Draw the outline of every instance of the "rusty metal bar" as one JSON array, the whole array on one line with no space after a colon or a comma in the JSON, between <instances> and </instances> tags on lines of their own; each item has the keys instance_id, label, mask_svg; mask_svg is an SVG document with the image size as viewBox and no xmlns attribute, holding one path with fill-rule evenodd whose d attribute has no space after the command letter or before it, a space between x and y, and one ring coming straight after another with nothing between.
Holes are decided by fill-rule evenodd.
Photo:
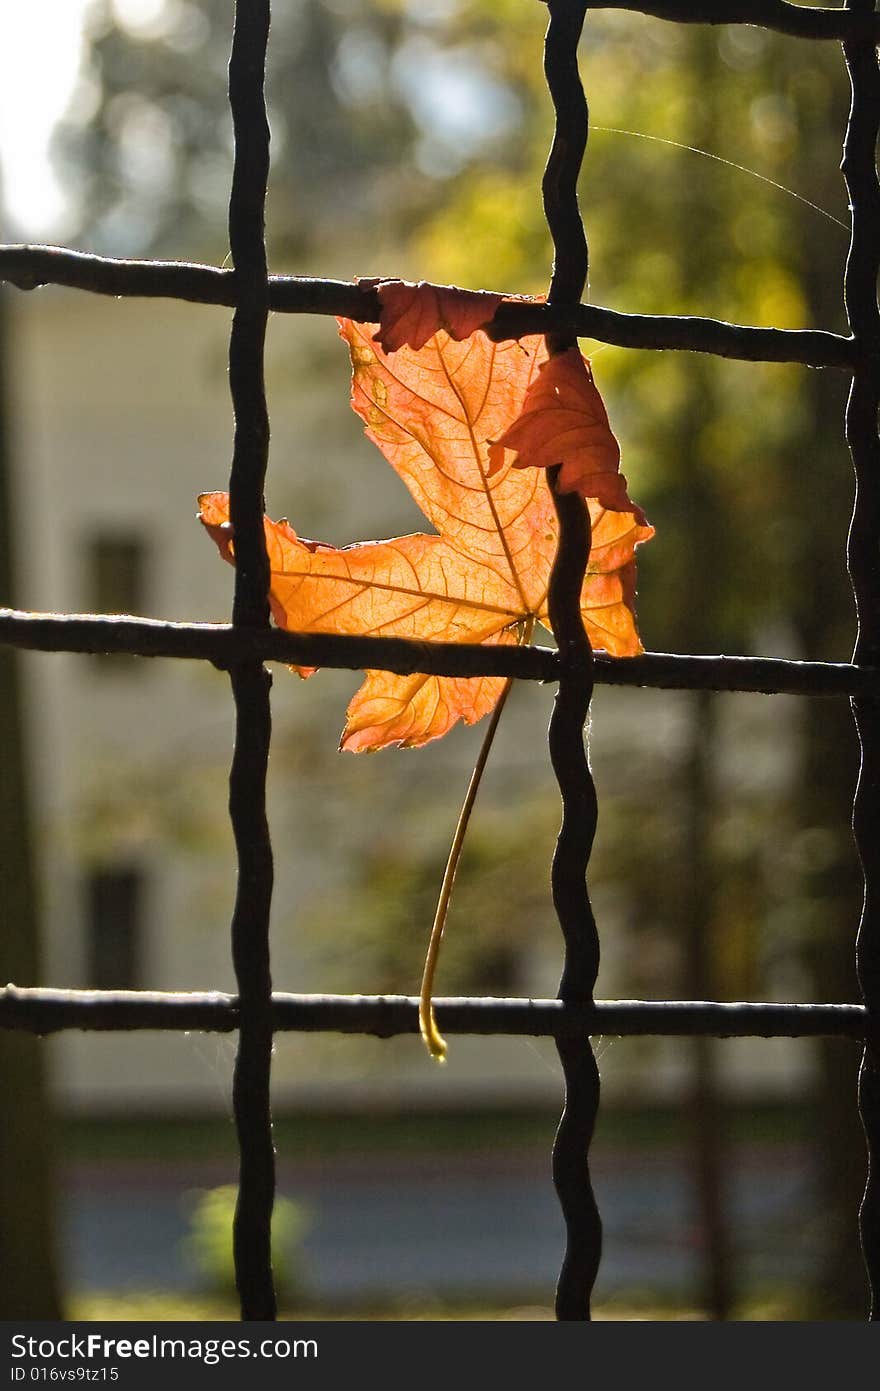
<instances>
[{"instance_id":1,"label":"rusty metal bar","mask_svg":"<svg viewBox=\"0 0 880 1391\"><path fill-rule=\"evenodd\" d=\"M872 353L855 371L846 413L846 433L856 477L856 495L848 545L848 562L858 617L858 634L852 662L869 665L880 659L880 440L877 435L880 397L880 312L877 300L877 281L880 270L880 186L876 165L880 112L880 72L873 40L857 40L843 45L851 86L851 105L842 165L851 207L852 234L844 281L844 295L849 325L856 341ZM857 699L852 706L861 749L861 764L853 807L853 826L864 875L864 903L856 941L857 978L871 1021L880 1019L880 723L880 701ZM859 1217L861 1243L871 1292L870 1319L880 1322L880 1046L875 1035L863 1051L858 1084L859 1109L868 1147L868 1175ZM864 19L875 14L874 0L848 0L849 12Z\"/></svg>"},{"instance_id":2,"label":"rusty metal bar","mask_svg":"<svg viewBox=\"0 0 880 1391\"><path fill-rule=\"evenodd\" d=\"M562 494L556 489L560 465L548 469L548 481L559 524L559 541L549 583L548 606L551 624L561 657L559 684L549 728L549 752L562 797L563 815L551 870L553 900L566 946L558 998L566 1004L591 1005L599 961L599 940L585 879L597 822L596 793L584 746L584 731L593 690L594 661L579 607L591 542L590 517L583 500L576 494ZM588 111L578 70L577 48L587 8L583 0L550 0L544 55L544 70L555 112L555 131L542 182L544 208L554 247L554 265L547 302L577 305L587 283L588 249L577 200L577 182L588 137ZM553 1148L553 1177L566 1225L566 1247L556 1293L556 1316L563 1321L590 1320L590 1299L601 1256L602 1227L589 1172L589 1154L599 1103L599 1073L589 1038L557 1037L556 1044L565 1080L565 1102ZM551 356L577 344L569 334L548 334L547 345Z\"/></svg>"},{"instance_id":3,"label":"rusty metal bar","mask_svg":"<svg viewBox=\"0 0 880 1391\"><path fill-rule=\"evenodd\" d=\"M495 341L551 332L573 334L615 346L637 349L699 352L734 360L797 363L811 367L851 370L857 359L857 348L852 339L822 329L790 330L734 324L708 317L630 314L595 305L526 303L512 299L500 305L486 330ZM234 306L237 298L236 271L182 262L131 261L106 258L57 247L0 246L0 279L24 291L51 284L114 297L172 298L192 303ZM363 322L377 322L380 308L376 291L351 282L274 275L269 277L269 309L278 312L348 317Z\"/></svg>"},{"instance_id":4,"label":"rusty metal bar","mask_svg":"<svg viewBox=\"0 0 880 1391\"><path fill-rule=\"evenodd\" d=\"M591 1004L569 1004L557 999L476 998L451 997L434 1000L442 1030L452 1034L545 1037L626 1036L799 1037L865 1037L867 1012L863 1005L684 1001L597 1001ZM239 1027L238 997L220 992L128 992L9 987L0 990L0 1027L46 1035L73 1029L88 1031L175 1031L232 1032ZM334 1032L388 1037L419 1033L417 997L393 996L300 995L277 992L271 997L275 1032Z\"/></svg>"},{"instance_id":5,"label":"rusty metal bar","mask_svg":"<svg viewBox=\"0 0 880 1391\"><path fill-rule=\"evenodd\" d=\"M237 890L232 922L232 953L240 1001L239 1041L233 1077L233 1105L240 1155L239 1188L233 1230L235 1272L243 1320L272 1320L277 1312L271 1264L271 1222L276 1187L270 1099L272 1021L269 924L273 879L273 860L266 813L266 780L271 732L270 675L259 660L237 664L230 673L236 716L235 745L230 776L229 806L238 859ZM264 379L264 350L268 311L267 269L264 232L264 210L269 167L269 133L263 88L270 15L269 0L237 0L229 70L229 99L232 112L235 152L229 211L230 250L236 270L238 295L230 339L229 370L235 425L230 485L230 515L237 539L233 624L238 629L263 631L269 627L269 564L265 546L263 486L268 459L269 428Z\"/></svg>"},{"instance_id":6,"label":"rusty metal bar","mask_svg":"<svg viewBox=\"0 0 880 1391\"><path fill-rule=\"evenodd\" d=\"M329 634L299 634L276 629L245 629L226 624L190 624L123 616L31 613L0 608L0 642L35 651L92 654L126 653L151 658L206 660L224 670L255 660L357 670L376 668L407 675L415 672L453 676L494 675L549 683L558 680L562 658L556 650L537 646L503 647ZM733 693L790 694L821 698L845 696L880 697L880 668L841 663L803 662L764 657L709 656L651 653L632 658L613 658L599 652L593 654L595 685L683 690L706 689ZM577 657L569 653L566 660L576 665Z\"/></svg>"}]
</instances>

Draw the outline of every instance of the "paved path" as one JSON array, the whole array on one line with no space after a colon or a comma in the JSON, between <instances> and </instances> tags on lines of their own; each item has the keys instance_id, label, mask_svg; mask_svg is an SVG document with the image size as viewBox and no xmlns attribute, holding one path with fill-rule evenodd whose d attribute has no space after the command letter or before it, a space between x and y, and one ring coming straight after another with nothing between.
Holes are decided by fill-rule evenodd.
<instances>
[{"instance_id":1,"label":"paved path","mask_svg":"<svg viewBox=\"0 0 880 1391\"><path fill-rule=\"evenodd\" d=\"M320 1298L452 1296L473 1293L550 1298L562 1248L562 1225L544 1154L530 1152L520 1155L426 1156L329 1159L279 1166L279 1191L303 1204L309 1214L304 1263L311 1293ZM199 1276L186 1257L184 1242L195 1190L231 1181L232 1174L226 1166L200 1162L119 1162L70 1166L63 1224L66 1278L81 1289L197 1289ZM603 1262L597 1294L603 1299L650 1289L687 1297L695 1289L700 1240L682 1157L666 1150L642 1156L605 1154L596 1165L595 1184L605 1229ZM739 1146L730 1181L740 1276L751 1284L796 1279L808 1266L811 1254L811 1183L806 1153L795 1145Z\"/></svg>"}]
</instances>

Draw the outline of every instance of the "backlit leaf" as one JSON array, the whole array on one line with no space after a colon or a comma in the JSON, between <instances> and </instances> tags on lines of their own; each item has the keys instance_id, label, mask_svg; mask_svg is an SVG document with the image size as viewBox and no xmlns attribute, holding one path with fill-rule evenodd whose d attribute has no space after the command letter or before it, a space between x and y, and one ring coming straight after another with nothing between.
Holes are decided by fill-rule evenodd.
<instances>
[{"instance_id":1,"label":"backlit leaf","mask_svg":"<svg viewBox=\"0 0 880 1391\"><path fill-rule=\"evenodd\" d=\"M277 624L291 631L397 636L421 640L515 643L529 621L547 622L546 596L558 529L548 487L540 471L517 469L503 459L489 476L489 445L520 412L546 352L540 337L494 345L483 333L458 343L441 330L418 350L402 346L390 358L373 339L373 327L341 319L340 332L349 344L353 367L352 402L368 432L437 531L337 548L299 538L287 522L264 521L271 572L271 607ZM413 747L443 735L458 721L473 723L494 707L504 685L503 678L450 678L368 671L349 708L341 747L355 751L391 746ZM654 533L631 511L613 511L591 500L593 540L581 611L592 644L620 657L641 651L634 617L635 547ZM200 517L226 560L235 561L226 494L214 493L200 497Z\"/></svg>"},{"instance_id":2,"label":"backlit leaf","mask_svg":"<svg viewBox=\"0 0 880 1391\"><path fill-rule=\"evenodd\" d=\"M454 286L439 286L426 282L413 283L397 279L371 281L361 279L358 285L375 289L381 304L381 322L373 338L386 353L406 346L419 351L438 330L444 330L453 340L462 341L492 319L504 296L494 292L465 290Z\"/></svg>"},{"instance_id":3,"label":"backlit leaf","mask_svg":"<svg viewBox=\"0 0 880 1391\"><path fill-rule=\"evenodd\" d=\"M506 449L517 452L512 466L519 469L531 466L543 468L561 463L558 485L560 492L578 492L582 497L598 499L605 508L631 512L645 525L644 513L628 499L626 478L619 472L620 449L609 423L606 409L594 382L590 365L575 346L542 363L535 379L529 385L521 413L490 446L490 474L502 467Z\"/></svg>"}]
</instances>

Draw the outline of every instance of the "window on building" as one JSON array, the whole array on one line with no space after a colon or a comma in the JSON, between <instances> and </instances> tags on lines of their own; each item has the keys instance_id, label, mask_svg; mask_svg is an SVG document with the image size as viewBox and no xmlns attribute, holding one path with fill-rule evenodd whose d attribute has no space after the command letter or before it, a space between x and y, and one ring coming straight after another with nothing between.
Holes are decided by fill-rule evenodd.
<instances>
[{"instance_id":1,"label":"window on building","mask_svg":"<svg viewBox=\"0 0 880 1391\"><path fill-rule=\"evenodd\" d=\"M141 537L130 533L105 531L96 534L87 541L85 560L85 605L90 612L109 614L143 614L146 609L148 578L148 548ZM109 674L125 673L138 669L137 658L124 654L100 654L87 659L94 670Z\"/></svg>"},{"instance_id":2,"label":"window on building","mask_svg":"<svg viewBox=\"0 0 880 1391\"><path fill-rule=\"evenodd\" d=\"M125 533L101 532L92 537L87 544L87 600L90 611L98 613L138 613L144 610L146 593L146 546L141 537Z\"/></svg>"},{"instance_id":3,"label":"window on building","mask_svg":"<svg viewBox=\"0 0 880 1391\"><path fill-rule=\"evenodd\" d=\"M86 880L87 967L89 988L97 989L137 989L141 979L143 919L144 877L140 869L131 866L95 869Z\"/></svg>"}]
</instances>

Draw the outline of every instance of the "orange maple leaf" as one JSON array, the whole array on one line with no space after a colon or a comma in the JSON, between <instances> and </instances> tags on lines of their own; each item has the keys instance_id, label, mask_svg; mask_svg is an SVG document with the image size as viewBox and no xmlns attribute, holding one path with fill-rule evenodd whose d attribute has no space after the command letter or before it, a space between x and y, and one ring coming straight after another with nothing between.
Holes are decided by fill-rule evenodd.
<instances>
[{"instance_id":1,"label":"orange maple leaf","mask_svg":"<svg viewBox=\"0 0 880 1391\"><path fill-rule=\"evenodd\" d=\"M542 362L536 378L529 385L521 413L489 447L490 475L503 466L506 449L515 451L514 468L561 466L557 487L562 492L578 492L582 497L598 499L606 508L633 513L640 525L646 525L645 514L628 498L626 478L619 472L620 449L609 423L606 409L593 379L591 366L575 346Z\"/></svg>"},{"instance_id":2,"label":"orange maple leaf","mask_svg":"<svg viewBox=\"0 0 880 1391\"><path fill-rule=\"evenodd\" d=\"M352 405L365 422L366 432L393 466L438 534L417 534L338 549L299 538L288 523L265 520L273 617L285 630L398 636L416 639L513 644L536 620L548 625L547 588L558 536L551 496L540 473L501 466L489 477L488 445L519 412L545 352L541 337L494 345L483 333L458 344L439 331L418 351L402 347L391 360L372 339L372 327L340 319L340 332L349 344L353 366ZM340 747L357 752L388 746L414 747L445 734L459 720L471 725L495 706L505 679L403 676L370 669L350 704ZM619 657L642 651L634 620L635 547L654 533L630 512L615 512L591 501L593 541L581 608L591 643ZM234 559L226 493L203 494L200 517L228 561Z\"/></svg>"},{"instance_id":3,"label":"orange maple leaf","mask_svg":"<svg viewBox=\"0 0 880 1391\"><path fill-rule=\"evenodd\" d=\"M440 286L424 281L416 283L397 279L379 280L362 278L357 282L361 288L375 289L381 305L381 320L373 339L387 353L407 346L417 351L422 348L437 331L443 329L454 341L463 341L492 319L498 306L505 297L501 293L469 290L453 286Z\"/></svg>"}]
</instances>

